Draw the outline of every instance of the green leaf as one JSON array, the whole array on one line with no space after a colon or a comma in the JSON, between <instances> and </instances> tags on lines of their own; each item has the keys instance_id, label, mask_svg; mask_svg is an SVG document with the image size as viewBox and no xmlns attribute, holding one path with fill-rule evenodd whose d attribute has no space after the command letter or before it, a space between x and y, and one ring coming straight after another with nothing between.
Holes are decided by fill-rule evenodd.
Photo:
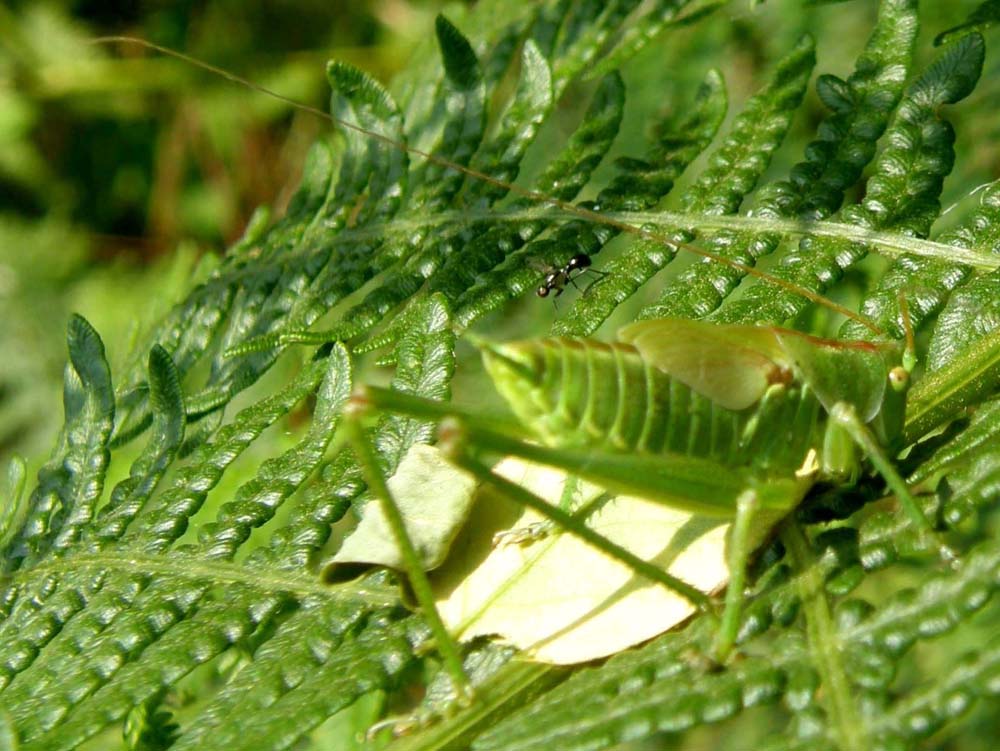
<instances>
[{"instance_id":1,"label":"green leaf","mask_svg":"<svg viewBox=\"0 0 1000 751\"><path fill-rule=\"evenodd\" d=\"M682 596L650 581L636 581L632 569L573 536L553 530L541 540L497 544L495 532L506 527L515 534L541 524L544 518L485 488L480 492L467 530L434 580L444 621L463 641L494 634L532 659L559 664L581 663L604 657L644 641L685 620L696 608ZM640 557L652 561L704 591L713 591L728 579L723 544L729 525L635 497L617 496L588 515L589 526ZM544 497L560 496L567 479L565 473L509 458L495 468L498 473ZM602 495L599 487L580 483L577 509L590 506Z\"/></svg>"},{"instance_id":2,"label":"green leaf","mask_svg":"<svg viewBox=\"0 0 1000 751\"><path fill-rule=\"evenodd\" d=\"M65 422L63 431L52 457L39 473L37 485L28 501L28 511L11 543L11 548L4 567L9 571L43 553L61 550L75 542L83 526L90 520L102 491L109 457L108 445L114 417L114 401L109 367L105 358L103 343L95 330L81 316L74 316L69 324L68 339L70 362L65 371L64 398Z\"/></svg>"}]
</instances>

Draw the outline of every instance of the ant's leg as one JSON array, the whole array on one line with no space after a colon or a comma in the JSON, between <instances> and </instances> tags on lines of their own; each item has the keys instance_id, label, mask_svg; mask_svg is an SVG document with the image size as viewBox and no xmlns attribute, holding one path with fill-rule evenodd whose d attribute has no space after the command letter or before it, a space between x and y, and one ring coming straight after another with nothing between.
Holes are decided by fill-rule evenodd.
<instances>
[{"instance_id":1,"label":"ant's leg","mask_svg":"<svg viewBox=\"0 0 1000 751\"><path fill-rule=\"evenodd\" d=\"M583 290L582 295L586 296L594 285L598 283L608 275L608 272L604 272L593 268L588 268L584 270L596 276L596 278L592 279Z\"/></svg>"}]
</instances>

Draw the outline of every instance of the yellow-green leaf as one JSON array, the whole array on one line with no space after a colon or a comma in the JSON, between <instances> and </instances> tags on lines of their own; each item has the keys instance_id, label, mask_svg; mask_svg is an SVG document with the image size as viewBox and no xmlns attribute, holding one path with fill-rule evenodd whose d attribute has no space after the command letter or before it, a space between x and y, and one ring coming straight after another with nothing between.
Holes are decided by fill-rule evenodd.
<instances>
[{"instance_id":1,"label":"yellow-green leaf","mask_svg":"<svg viewBox=\"0 0 1000 751\"><path fill-rule=\"evenodd\" d=\"M683 598L634 574L627 566L599 552L570 534L555 532L530 544L492 544L496 532L517 529L542 521L537 514L525 511L482 487L465 530L454 543L452 555L434 577L440 611L447 626L462 640L493 634L523 650L534 660L563 664L578 663L610 655L659 634L687 618L695 608ZM682 512L640 498L619 496L592 514L589 526L632 552L658 564L707 593L720 589L729 578L725 560L725 535L729 524ZM554 470L506 458L495 470L546 498L559 498L566 476ZM582 504L596 497L600 491L596 486L581 483Z\"/></svg>"},{"instance_id":2,"label":"yellow-green leaf","mask_svg":"<svg viewBox=\"0 0 1000 751\"><path fill-rule=\"evenodd\" d=\"M397 470L387 483L406 524L406 528L426 570L434 569L443 562L452 543L465 521L474 498L476 479L444 460L437 448L424 444L414 444L401 461ZM331 561L330 565L357 563L373 564L402 569L403 563L395 539L378 503L367 503L360 523Z\"/></svg>"}]
</instances>

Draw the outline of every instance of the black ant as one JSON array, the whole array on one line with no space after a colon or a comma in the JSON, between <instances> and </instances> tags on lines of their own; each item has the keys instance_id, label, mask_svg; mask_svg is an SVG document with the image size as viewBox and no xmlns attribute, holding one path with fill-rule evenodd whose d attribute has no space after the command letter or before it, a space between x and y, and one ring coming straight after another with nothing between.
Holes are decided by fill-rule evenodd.
<instances>
[{"instance_id":1,"label":"black ant","mask_svg":"<svg viewBox=\"0 0 1000 751\"><path fill-rule=\"evenodd\" d=\"M585 295L591 286L608 274L591 268L591 257L584 253L578 253L569 259L569 260L562 268L547 266L541 269L546 272L546 276L536 292L539 297L546 297L554 290L556 298L561 295L568 283L579 290L574 277L587 272L598 275L583 291Z\"/></svg>"}]
</instances>

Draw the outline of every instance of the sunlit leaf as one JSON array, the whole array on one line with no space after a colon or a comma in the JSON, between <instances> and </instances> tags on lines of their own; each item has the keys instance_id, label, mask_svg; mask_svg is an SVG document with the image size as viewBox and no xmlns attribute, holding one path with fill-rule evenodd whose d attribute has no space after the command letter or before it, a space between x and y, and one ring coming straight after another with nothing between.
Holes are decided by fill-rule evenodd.
<instances>
[{"instance_id":1,"label":"sunlit leaf","mask_svg":"<svg viewBox=\"0 0 1000 751\"><path fill-rule=\"evenodd\" d=\"M682 622L696 609L680 595L635 574L628 566L592 548L574 536L553 530L540 539L522 544L493 539L499 533L526 530L545 521L536 512L523 511L487 489L481 490L472 516L453 553L435 579L443 618L459 637L494 636L523 650L531 659L562 664L584 662L609 655L646 640ZM610 500L588 516L589 525L613 541L708 593L718 591L729 578L724 555L726 524L634 497L620 496ZM560 497L566 476L556 471L508 458L495 471L547 498ZM601 493L600 488L581 482L576 507L584 507Z\"/></svg>"}]
</instances>

